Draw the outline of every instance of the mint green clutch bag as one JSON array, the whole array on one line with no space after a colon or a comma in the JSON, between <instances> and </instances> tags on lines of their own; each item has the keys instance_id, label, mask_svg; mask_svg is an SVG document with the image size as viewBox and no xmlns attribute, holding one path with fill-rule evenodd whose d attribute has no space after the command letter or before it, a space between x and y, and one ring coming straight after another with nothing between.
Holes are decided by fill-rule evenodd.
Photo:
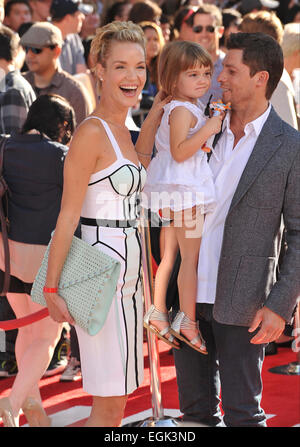
<instances>
[{"instance_id":1,"label":"mint green clutch bag","mask_svg":"<svg viewBox=\"0 0 300 447\"><path fill-rule=\"evenodd\" d=\"M104 324L110 308L116 290L121 267L120 262L73 235L72 243L62 271L58 287L58 293L66 302L69 311L78 326L79 326L91 335L94 335L100 331ZM43 288L45 284L48 264L48 257L51 240L46 251L40 268L34 281L31 293L31 299L35 302L44 306L47 306L43 293Z\"/></svg>"}]
</instances>

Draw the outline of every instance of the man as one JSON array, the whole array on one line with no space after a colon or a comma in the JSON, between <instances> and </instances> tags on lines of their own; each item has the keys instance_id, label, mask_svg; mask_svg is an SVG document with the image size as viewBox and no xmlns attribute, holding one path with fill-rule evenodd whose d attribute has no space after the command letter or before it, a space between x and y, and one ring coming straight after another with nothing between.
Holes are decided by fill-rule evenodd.
<instances>
[{"instance_id":1,"label":"man","mask_svg":"<svg viewBox=\"0 0 300 447\"><path fill-rule=\"evenodd\" d=\"M10 134L14 132L20 131L25 121L30 105L37 98L30 84L24 78L16 68L16 62L20 48L20 39L18 35L9 28L0 24L0 133L5 134Z\"/></svg>"},{"instance_id":2,"label":"man","mask_svg":"<svg viewBox=\"0 0 300 447\"><path fill-rule=\"evenodd\" d=\"M22 23L26 23L31 21L31 12L29 4L26 0L9 0L5 6L5 13L4 24L13 30L17 32Z\"/></svg>"},{"instance_id":3,"label":"man","mask_svg":"<svg viewBox=\"0 0 300 447\"><path fill-rule=\"evenodd\" d=\"M50 15L50 8L52 1L53 0L29 0L28 2L30 6L32 13L32 22L34 22L47 21L47 20Z\"/></svg>"},{"instance_id":4,"label":"man","mask_svg":"<svg viewBox=\"0 0 300 447\"><path fill-rule=\"evenodd\" d=\"M62 42L62 36L60 30L52 24L45 22L37 22L22 36L21 43L26 52L26 61L29 71L24 76L31 84L37 95L51 93L58 94L67 99L74 109L78 125L91 111L90 99L85 89L80 82L66 72L60 69L58 60L61 52Z\"/></svg>"},{"instance_id":5,"label":"man","mask_svg":"<svg viewBox=\"0 0 300 447\"><path fill-rule=\"evenodd\" d=\"M94 8L90 5L85 5L81 3L81 0L53 0L50 11L52 19L52 23L60 29L64 40L60 57L60 61L62 69L73 75L77 73L85 73L87 69L84 57L84 50L82 42L79 36L85 16L84 13L91 13Z\"/></svg>"},{"instance_id":6,"label":"man","mask_svg":"<svg viewBox=\"0 0 300 447\"><path fill-rule=\"evenodd\" d=\"M208 102L211 95L212 95L211 101L214 101L222 98L222 92L217 78L222 69L222 62L225 56L225 54L219 49L219 42L224 32L224 28L222 25L222 15L221 10L214 5L206 4L200 7L186 20L186 24L192 26L193 32L192 40L199 43L202 46L208 51L212 59L214 66L214 70L212 78L211 87L205 95L200 98L200 103L205 106Z\"/></svg>"},{"instance_id":7,"label":"man","mask_svg":"<svg viewBox=\"0 0 300 447\"><path fill-rule=\"evenodd\" d=\"M279 6L280 2L273 0L242 0L239 8L242 15L244 15L251 12L257 12L261 10L270 10L275 9Z\"/></svg>"},{"instance_id":8,"label":"man","mask_svg":"<svg viewBox=\"0 0 300 447\"><path fill-rule=\"evenodd\" d=\"M286 69L284 69L280 80L271 98L271 103L281 118L293 127L298 130L297 115L295 105L295 94L293 85L289 74ZM253 12L246 15L243 19L240 26L240 31L253 33L258 32L264 33L269 35L272 37L281 45L284 31L283 26L280 20L274 12L264 11L260 11L258 12Z\"/></svg>"},{"instance_id":9,"label":"man","mask_svg":"<svg viewBox=\"0 0 300 447\"><path fill-rule=\"evenodd\" d=\"M222 421L219 406L220 383L222 392L222 405L225 426L266 426L266 417L260 405L262 392L261 373L265 344L277 339L283 330L286 322L290 322L297 300L300 296L300 161L299 132L280 119L270 104L269 100L281 76L283 68L283 55L279 44L272 38L264 34L235 33L230 36L223 70L219 76L224 101L232 103L232 111L225 116L221 136L209 163L214 176L218 203L213 213L206 214L198 266L197 318L207 345L208 355L203 356L185 344L174 353L181 410L185 419L208 425L218 425ZM282 232L281 218L286 230L287 250L282 261L279 278L276 283L275 274Z\"/></svg>"}]
</instances>

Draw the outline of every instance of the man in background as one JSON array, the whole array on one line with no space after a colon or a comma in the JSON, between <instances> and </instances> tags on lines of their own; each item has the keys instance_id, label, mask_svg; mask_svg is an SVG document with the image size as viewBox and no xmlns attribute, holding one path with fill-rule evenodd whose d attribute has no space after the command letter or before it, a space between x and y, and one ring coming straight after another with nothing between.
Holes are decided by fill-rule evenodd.
<instances>
[{"instance_id":1,"label":"man in background","mask_svg":"<svg viewBox=\"0 0 300 447\"><path fill-rule=\"evenodd\" d=\"M20 26L24 23L30 22L32 17L31 16L31 12L29 4L26 0L9 0L5 6L5 13L4 24L13 30L17 32Z\"/></svg>"},{"instance_id":2,"label":"man in background","mask_svg":"<svg viewBox=\"0 0 300 447\"><path fill-rule=\"evenodd\" d=\"M269 11L275 9L279 7L279 1L273 0L241 0L241 4L239 7L240 11L243 15L247 14L251 12L257 12L263 10L267 10Z\"/></svg>"},{"instance_id":3,"label":"man in background","mask_svg":"<svg viewBox=\"0 0 300 447\"><path fill-rule=\"evenodd\" d=\"M87 69L84 57L84 48L79 33L80 33L85 16L93 11L93 6L82 4L80 0L53 0L50 11L52 23L60 29L63 39L63 43L59 59L62 69L73 75L77 73L85 73Z\"/></svg>"},{"instance_id":4,"label":"man in background","mask_svg":"<svg viewBox=\"0 0 300 447\"><path fill-rule=\"evenodd\" d=\"M81 123L86 116L90 113L92 108L90 99L86 90L79 81L65 71L61 70L59 63L59 58L63 42L62 36L60 30L52 24L47 22L37 22L22 36L21 43L26 52L26 63L29 70L24 76L32 86L37 96L42 94L53 93L58 94L68 100L74 109L75 112L77 125Z\"/></svg>"},{"instance_id":5,"label":"man in background","mask_svg":"<svg viewBox=\"0 0 300 447\"><path fill-rule=\"evenodd\" d=\"M27 116L28 110L32 103L37 98L29 82L24 79L17 67L18 54L20 50L20 39L17 33L5 26L0 24L0 112L0 134L10 134L21 130Z\"/></svg>"},{"instance_id":6,"label":"man in background","mask_svg":"<svg viewBox=\"0 0 300 447\"><path fill-rule=\"evenodd\" d=\"M53 0L28 0L32 13L32 22L47 21L50 15L50 8L52 1Z\"/></svg>"}]
</instances>

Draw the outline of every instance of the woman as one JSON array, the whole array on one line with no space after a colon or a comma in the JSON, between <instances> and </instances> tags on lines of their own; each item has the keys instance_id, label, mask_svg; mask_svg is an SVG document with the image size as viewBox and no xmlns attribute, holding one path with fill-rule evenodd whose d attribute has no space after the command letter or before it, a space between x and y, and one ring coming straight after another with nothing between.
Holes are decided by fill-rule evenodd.
<instances>
[{"instance_id":1,"label":"woman","mask_svg":"<svg viewBox=\"0 0 300 447\"><path fill-rule=\"evenodd\" d=\"M45 289L57 289L61 271L65 261L77 223L81 217L82 238L90 244L114 257L121 262L121 270L116 295L115 305L111 307L105 325L99 333L92 337L76 326L79 343L84 390L93 396L92 412L85 426L120 426L128 396L143 382L143 338L142 303L140 279L141 255L139 237L136 227L131 227L129 221L137 218L137 200L146 178L145 169L141 162L146 166L150 162L155 133L161 117L162 108L168 99L161 101L150 111L141 131L135 150L125 123L128 109L135 104L146 80L144 37L141 28L131 22L112 22L97 31L91 49L96 61L95 69L101 88L100 101L93 114L80 125L70 147L65 166L64 189L61 209L51 247ZM44 293L50 314L55 321L74 323L64 300L56 293ZM98 226L96 219L110 219L110 227Z\"/></svg>"},{"instance_id":2,"label":"woman","mask_svg":"<svg viewBox=\"0 0 300 447\"><path fill-rule=\"evenodd\" d=\"M8 205L10 255L11 259L11 275L10 289L7 298L18 319L41 310L41 306L31 301L30 294L32 284L42 260L56 222L60 207L63 183L63 165L68 143L75 127L74 111L67 101L56 95L44 95L37 98L30 108L21 133L7 139L4 157L4 176L11 192ZM8 398L0 399L0 415L5 426L18 426L18 417L21 406L30 426L49 426L50 421L43 408L38 383L48 366L61 333L61 325L49 317L19 329L15 347L18 372ZM0 265L4 267L3 243L0 239ZM0 276L2 282L4 274L2 269Z\"/></svg>"},{"instance_id":3,"label":"woman","mask_svg":"<svg viewBox=\"0 0 300 447\"><path fill-rule=\"evenodd\" d=\"M158 60L165 43L162 32L161 28L156 24L152 22L144 21L139 24L143 30L146 40L146 57L147 77L145 86L142 95L140 106L141 109L150 109L153 103L154 98L157 93L159 89L158 72Z\"/></svg>"}]
</instances>

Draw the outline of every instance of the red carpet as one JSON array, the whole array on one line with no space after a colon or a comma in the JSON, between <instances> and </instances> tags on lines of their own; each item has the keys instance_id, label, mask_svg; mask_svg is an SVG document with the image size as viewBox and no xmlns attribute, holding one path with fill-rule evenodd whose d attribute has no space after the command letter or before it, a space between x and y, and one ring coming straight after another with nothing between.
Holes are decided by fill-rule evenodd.
<instances>
[{"instance_id":1,"label":"red carpet","mask_svg":"<svg viewBox=\"0 0 300 447\"><path fill-rule=\"evenodd\" d=\"M262 405L268 417L268 427L287 427L300 426L300 383L299 376L270 373L269 369L275 366L285 365L296 361L296 354L289 348L278 348L278 354L266 357L263 369L263 377L264 389ZM55 417L55 426L81 427L88 414L92 398L83 392L81 379L73 383L59 383L59 375L48 378L43 378L40 382L41 393L47 413ZM163 342L159 342L160 358L160 367L162 395L162 404L167 414L167 409L178 409L179 407L173 356L168 353L169 349ZM127 405L125 417L131 416L151 408L150 382L147 351L146 343L144 347L145 359L145 379L141 387L131 396ZM0 379L0 397L6 396L15 378ZM69 415L66 423L58 423L65 413ZM152 415L151 411L146 415L141 415L141 419L137 416L137 420L142 420ZM20 425L26 424L25 417L20 416Z\"/></svg>"}]
</instances>

